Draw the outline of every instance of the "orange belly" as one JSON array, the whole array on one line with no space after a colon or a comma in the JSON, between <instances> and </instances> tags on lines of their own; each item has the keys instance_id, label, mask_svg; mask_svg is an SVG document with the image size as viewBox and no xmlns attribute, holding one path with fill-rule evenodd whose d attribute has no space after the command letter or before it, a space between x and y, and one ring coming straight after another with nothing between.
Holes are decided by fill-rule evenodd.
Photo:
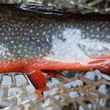
<instances>
[{"instance_id":1,"label":"orange belly","mask_svg":"<svg viewBox=\"0 0 110 110\"><path fill-rule=\"evenodd\" d=\"M56 61L51 61L43 59L36 58L26 59L17 59L13 61L9 60L11 61L1 61L0 64L0 73L3 74L10 72L20 72L25 73L23 72L27 73L28 76L31 81L35 87L41 91L42 91L46 90L47 86L46 88L47 83L48 79L47 81L47 76L44 72L46 71L48 74L48 71L54 72L57 71L65 71L63 70L73 71L84 72L91 71L97 69L98 69L102 72L104 72L104 73L109 75L110 73L110 56L100 56L102 57L98 57L91 60L86 63L82 64L80 62L78 63L67 63Z\"/></svg>"}]
</instances>

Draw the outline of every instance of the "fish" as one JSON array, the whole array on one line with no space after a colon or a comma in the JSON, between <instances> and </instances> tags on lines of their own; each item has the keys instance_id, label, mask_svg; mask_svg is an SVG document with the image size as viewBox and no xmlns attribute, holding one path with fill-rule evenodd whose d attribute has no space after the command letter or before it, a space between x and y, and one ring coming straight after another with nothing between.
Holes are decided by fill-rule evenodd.
<instances>
[{"instance_id":1,"label":"fish","mask_svg":"<svg viewBox=\"0 0 110 110\"><path fill-rule=\"evenodd\" d=\"M77 57L79 55L78 60L80 56L83 60L82 55L86 58L82 51L83 48L79 49L81 48L76 44L79 44L80 42L80 46L86 47L88 48L84 50L87 51L90 46L94 52L94 45L92 48L93 42L95 43L96 40L91 40L91 44L89 47L85 44L89 42L87 40L81 43L83 35L85 36L83 37L91 37L91 39L99 39L99 41L107 40L105 41L109 42L110 39L109 36L109 22L95 22L91 21L87 22L88 21L78 22L70 21L70 23L66 22L57 21L44 19L39 18L39 19L34 18L27 16L19 16L20 14L15 12L8 14L9 9L5 10L1 7L0 8L2 8L1 14L2 18L0 23L1 23L0 33L1 39L1 44L0 48L3 52L4 49L4 55L2 51L0 55L4 57L7 53L7 57L11 56L11 60L13 57L28 57L36 55L43 56L54 56L54 58L62 57L59 59L65 60L64 56L69 57L70 59ZM18 60L15 58L16 62L9 61L9 66L7 62L2 63L1 67L1 73L4 72L24 72L31 73L33 69L34 70L30 63L29 63L28 67L24 64L17 62ZM32 80L36 80L36 71L33 76L28 75L29 77L36 87L36 89L41 89L39 90L44 91L46 88L46 84L47 80L44 73L38 69L39 70L34 69L41 75L38 80L37 78L37 82ZM52 71L56 68L57 70L62 69L67 66L62 67L57 65L57 67L53 68L52 67ZM88 64L92 66L92 68L97 69L97 68L94 67L98 65ZM41 77L42 75L42 78L44 82L40 83ZM81 65L78 64L78 68L81 68ZM108 47L109 43L108 44L103 47ZM101 54L103 50L99 49ZM109 53L109 49L107 49L107 53ZM95 38L93 38L92 34L93 36L94 34ZM103 42L99 44L103 45ZM101 67L98 66L99 70ZM28 69L23 69L25 67ZM56 77L60 77L55 75L54 75ZM98 34L98 37L95 36ZM70 57L70 52L71 54L71 58ZM65 49L65 52L61 52L64 51ZM62 65L62 62L61 64L58 65ZM91 53L90 53L88 54L93 54ZM75 65L77 65L76 62ZM101 36L100 34L101 31ZM74 46L73 44L74 41ZM63 48L60 47L62 46ZM52 53L51 51L52 48ZM73 53L78 53L76 54ZM53 64L55 63L54 61ZM7 64L7 69L6 67Z\"/></svg>"}]
</instances>

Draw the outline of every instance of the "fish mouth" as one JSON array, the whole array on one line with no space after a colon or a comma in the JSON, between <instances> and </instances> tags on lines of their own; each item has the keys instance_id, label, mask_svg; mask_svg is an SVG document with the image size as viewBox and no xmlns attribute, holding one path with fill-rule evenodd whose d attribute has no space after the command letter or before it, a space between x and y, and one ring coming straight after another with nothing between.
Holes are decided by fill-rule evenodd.
<instances>
[{"instance_id":1,"label":"fish mouth","mask_svg":"<svg viewBox=\"0 0 110 110\"><path fill-rule=\"evenodd\" d=\"M66 13L66 9L64 8L59 8L55 6L49 5L51 6L40 3L23 3L19 5L19 8L22 10L32 12L39 14L52 15L62 16L63 15Z\"/></svg>"}]
</instances>

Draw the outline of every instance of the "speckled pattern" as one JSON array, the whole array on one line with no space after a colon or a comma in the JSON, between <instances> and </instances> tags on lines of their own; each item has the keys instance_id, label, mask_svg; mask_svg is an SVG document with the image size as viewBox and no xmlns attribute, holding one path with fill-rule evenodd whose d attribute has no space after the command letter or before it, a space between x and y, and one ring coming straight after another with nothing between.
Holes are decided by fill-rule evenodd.
<instances>
[{"instance_id":1,"label":"speckled pattern","mask_svg":"<svg viewBox=\"0 0 110 110\"><path fill-rule=\"evenodd\" d=\"M14 10L10 8L0 6L0 55L2 59L6 57L4 56L11 57L20 57L39 56L43 56L66 60L66 59L70 59L70 60L74 58L77 59L82 59L80 60L90 57L88 56L93 56L102 54L106 54L110 52L110 37L109 26L110 28L109 20L105 20L91 19L88 21L89 17L88 19L79 18L81 19L52 19L51 17L47 18L47 17L44 18L36 15L24 13L24 12ZM8 97L7 96L9 88L0 88L5 91L6 91L6 94L5 99L9 98L9 100L10 104L12 100L16 106L15 102L15 98L17 105L20 101L21 104L21 99L25 99L24 94L21 96L14 97L14 101ZM54 103L53 101L49 99L44 102L43 106L46 110L50 110L50 106L48 106L50 102ZM25 101L23 103L22 101L23 106L27 107L29 102ZM25 88L27 84L23 84L23 90L25 93ZM90 74L85 77L89 78L93 78ZM77 93L71 93L72 96L76 94ZM20 109L24 110L20 104ZM6 79L5 78L5 83L7 83ZM27 90L31 92L29 88ZM16 90L16 85L14 86ZM101 88L100 90L103 92ZM9 110L13 110L11 109L9 108ZM30 94L27 95L31 96ZM29 104L31 104L30 101ZM66 108L65 105L64 108ZM55 85L55 80L54 83ZM46 108L48 105L47 109Z\"/></svg>"},{"instance_id":2,"label":"speckled pattern","mask_svg":"<svg viewBox=\"0 0 110 110\"><path fill-rule=\"evenodd\" d=\"M110 24L108 20L101 21L96 20L92 20L88 21L86 18L85 20L80 18L79 20L71 19L67 20L61 19L63 20L48 18L37 17L37 15L31 15L30 13L30 16L25 13L24 14L18 11L18 12L14 10L10 11L11 9L5 7L5 11L4 8L0 8L0 41L1 45L2 45L9 49L10 52L13 56L18 57L39 56L46 56L58 58L63 57L60 59L65 58L72 58L78 56L78 58L88 56L100 54L105 54L110 52L110 48L109 44L110 40L110 34L109 27L110 29Z\"/></svg>"}]
</instances>

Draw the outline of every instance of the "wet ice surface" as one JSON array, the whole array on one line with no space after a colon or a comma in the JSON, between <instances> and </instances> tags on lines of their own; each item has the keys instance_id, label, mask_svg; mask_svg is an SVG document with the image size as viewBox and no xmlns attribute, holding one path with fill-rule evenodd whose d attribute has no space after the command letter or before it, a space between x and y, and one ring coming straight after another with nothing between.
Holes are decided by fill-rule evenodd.
<instances>
[{"instance_id":1,"label":"wet ice surface","mask_svg":"<svg viewBox=\"0 0 110 110\"><path fill-rule=\"evenodd\" d=\"M58 104L60 103L60 110L64 110L62 109L68 106L69 107L65 110L77 110L83 110L99 110L101 106L103 110L104 107L106 107L105 109L107 110L107 108L110 109L105 105L107 104L109 99L106 98L106 95L109 94L110 90L110 84L108 80L108 83L106 82L107 80L100 71L96 70L97 71L88 72L84 75L80 76L74 80L67 83L62 86L59 84L54 82L53 89L48 90L50 91L45 92L44 97L49 100L45 100L45 102L42 107L45 108L49 109L50 105L51 106L53 100L54 105L52 110L54 109L54 106L59 106ZM71 103L77 103L76 105L77 107L77 104L80 104L77 109L75 107L75 105L73 105L71 106L75 109L69 108L72 107L68 104ZM96 79L97 78L93 76L96 76L101 77ZM96 100L100 100L98 104ZM83 78L88 78L86 79L82 79ZM74 73L72 74L76 74L78 73ZM96 99L95 101L94 99L95 97ZM92 76L92 80L91 78ZM81 79L79 79L80 77ZM57 78L56 80L58 80ZM57 84L57 86L55 85ZM89 94L89 98L88 96ZM95 81L92 81L93 80ZM99 89L96 89L97 88ZM109 95L108 96L109 98ZM78 100L78 103L77 102ZM94 108L95 107L97 108Z\"/></svg>"},{"instance_id":2,"label":"wet ice surface","mask_svg":"<svg viewBox=\"0 0 110 110\"><path fill-rule=\"evenodd\" d=\"M87 72L85 76L87 78L91 80L100 80L102 77L101 78L102 74L98 71L97 70L93 72Z\"/></svg>"},{"instance_id":3,"label":"wet ice surface","mask_svg":"<svg viewBox=\"0 0 110 110\"><path fill-rule=\"evenodd\" d=\"M90 56L94 56L104 54L108 54L110 51L110 33L109 31L110 25L109 21L97 21L77 20L63 21L52 19L46 19L37 17L33 18L28 16L19 16L19 14L13 14L16 12L14 12L8 16L8 11L4 12L0 12L0 40L0 58L3 59L20 57L39 56L44 56L54 60L57 59L68 61L80 60L82 61L89 58ZM26 103L26 105L27 105L32 102L26 102L33 98L32 94L35 95L34 92L31 87L26 87L28 84L26 80L24 80L24 76L16 76L17 84L15 82L15 85L11 85L11 79L7 76L3 76L3 79L1 79L1 75L0 77L1 80L3 80L2 85L0 92L0 100L4 100L4 96L6 98L9 96L6 95L13 96L18 96L11 99L9 98L9 100L5 100L5 104L10 106L22 103ZM92 72L88 72L84 77L90 80L96 81L101 79L110 80L110 77L102 74L99 72L96 71ZM62 107L57 104L59 103L54 104L54 99L50 99L46 98L49 99L42 105L41 106L45 108L45 110L51 109L54 110L50 107L52 107L56 110L60 110L61 108ZM79 79L78 80L79 74L77 75L77 80L71 82L64 85L65 87L70 88L68 89L78 87L83 85L83 81ZM106 88L110 88L104 84L100 87L98 88L99 92L100 92L105 95L108 92ZM56 87L59 85L59 80L55 79L52 79L52 80L53 81L48 83L51 89L53 86ZM69 93L69 97L76 97L83 96L83 94L79 94L75 91ZM53 97L55 93L56 94L58 87L55 92L55 90L51 90L44 94L47 96L51 95ZM55 95L55 99L60 99L61 103L64 100L64 96ZM29 92L24 93L25 90ZM48 107L48 105L51 101L51 103ZM15 110L16 107L12 109ZM18 94L22 94L21 96ZM8 88L13 87L10 89ZM18 88L16 88L17 85ZM46 106L47 108L44 107Z\"/></svg>"},{"instance_id":4,"label":"wet ice surface","mask_svg":"<svg viewBox=\"0 0 110 110\"><path fill-rule=\"evenodd\" d=\"M101 107L105 107L106 105L107 104L102 102L104 101L108 101L106 102L108 103L110 90L110 83L106 78L100 71L96 70L97 71L87 72L84 76L84 73L82 76L77 73L72 73L74 74L78 74L71 78L75 78L67 83L64 83L58 79L53 78L52 80L47 83L51 83L47 86L51 89L44 93L44 99L46 99L42 102L38 102L40 101L38 99L34 92L34 87L32 90L32 85L26 83L26 80L22 80L21 75L18 75L19 79L17 77L16 82L19 82L20 79L22 82L20 86L14 86L13 87L13 82L11 82L12 85L10 86L8 85L7 87L7 83L6 80L3 86L1 83L0 88L0 106L4 106L6 110L14 110L15 108L21 110L32 110L38 108L38 110L50 110L51 107L51 110L64 110L62 109L66 106L65 105L69 107L67 110L72 110L74 109L69 109L70 107L69 103L76 103L75 100L79 102L80 103L80 107L78 104L78 110L81 110L85 108L85 107L88 108L87 110L90 110L91 110L91 106L90 108L90 109L88 107L89 106L88 103L84 106L83 104L87 101L91 100L91 104L89 105L94 106ZM100 106L98 105L96 100L98 100L102 101L100 103ZM71 105L74 107L77 105ZM93 110L99 110L94 108ZM98 92L95 92L95 88L96 90ZM88 100L88 96L92 98L89 98ZM96 87L96 88L93 87L97 86ZM83 79L86 78L88 79ZM94 98L96 99L95 101ZM96 105L93 104L95 103ZM96 77L97 75L97 79ZM81 100L80 98L81 96ZM84 97L86 98L83 98Z\"/></svg>"}]
</instances>

